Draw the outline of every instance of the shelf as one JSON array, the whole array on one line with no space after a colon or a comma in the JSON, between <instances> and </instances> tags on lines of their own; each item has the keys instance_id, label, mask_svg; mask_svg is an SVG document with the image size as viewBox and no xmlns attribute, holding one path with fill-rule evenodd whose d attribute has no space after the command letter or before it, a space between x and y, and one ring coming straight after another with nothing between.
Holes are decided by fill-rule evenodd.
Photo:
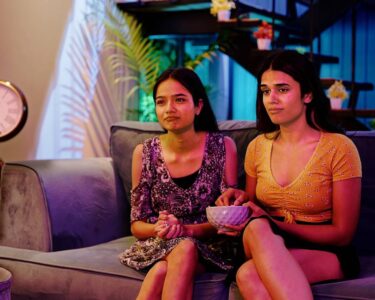
<instances>
[{"instance_id":1,"label":"shelf","mask_svg":"<svg viewBox=\"0 0 375 300\"><path fill-rule=\"evenodd\" d=\"M356 108L358 100L359 92L362 91L370 91L374 89L373 83L354 82L343 80L343 84L345 88L351 91L349 100L349 104L348 106L350 110L356 110ZM327 89L338 79L330 78L322 78L321 81L323 88Z\"/></svg>"},{"instance_id":2,"label":"shelf","mask_svg":"<svg viewBox=\"0 0 375 300\"><path fill-rule=\"evenodd\" d=\"M372 83L354 82L353 84L351 81L343 80L342 82L345 87L350 90L355 89L357 89L361 91L370 91L374 89L374 87ZM321 78L321 81L323 88L328 89L336 80L340 80L339 79L329 78Z\"/></svg>"},{"instance_id":3,"label":"shelf","mask_svg":"<svg viewBox=\"0 0 375 300\"><path fill-rule=\"evenodd\" d=\"M143 12L156 12L154 13L165 11L174 12L179 11L183 11L200 10L209 9L212 1L202 0L165 0L143 1L134 1L120 0L116 0L117 5L120 10L132 12L142 11Z\"/></svg>"},{"instance_id":4,"label":"shelf","mask_svg":"<svg viewBox=\"0 0 375 300\"><path fill-rule=\"evenodd\" d=\"M226 21L218 21L219 26L224 29L228 29L243 30L248 31L253 29L261 24L262 20L258 19L242 18L232 18Z\"/></svg>"},{"instance_id":5,"label":"shelf","mask_svg":"<svg viewBox=\"0 0 375 300\"><path fill-rule=\"evenodd\" d=\"M331 116L334 122L338 125L344 129L348 131L355 131L359 130L361 131L365 131L372 130L368 126L361 122L358 118L375 118L375 110L373 109L365 110L367 109L360 109L356 110L350 109L341 109L337 110L331 110Z\"/></svg>"},{"instance_id":6,"label":"shelf","mask_svg":"<svg viewBox=\"0 0 375 300\"><path fill-rule=\"evenodd\" d=\"M373 109L358 109L354 110L350 109L339 109L337 110L332 110L332 114L335 116L344 117L350 117L369 118L375 118L375 110Z\"/></svg>"}]
</instances>

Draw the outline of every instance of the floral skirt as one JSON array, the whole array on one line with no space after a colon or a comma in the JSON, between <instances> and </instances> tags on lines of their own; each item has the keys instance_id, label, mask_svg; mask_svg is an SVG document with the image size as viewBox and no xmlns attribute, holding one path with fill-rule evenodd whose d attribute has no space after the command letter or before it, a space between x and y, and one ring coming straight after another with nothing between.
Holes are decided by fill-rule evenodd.
<instances>
[{"instance_id":1,"label":"floral skirt","mask_svg":"<svg viewBox=\"0 0 375 300\"><path fill-rule=\"evenodd\" d=\"M229 271L233 269L234 265L235 251L237 243L234 239L225 237L211 238L204 242L190 237L181 237L167 240L153 237L145 240L138 240L128 249L127 249L119 256L121 263L137 270L141 270L150 267L155 263L164 258L183 240L188 239L192 241L196 244L200 257L203 263L209 266L217 267L222 270Z\"/></svg>"}]
</instances>

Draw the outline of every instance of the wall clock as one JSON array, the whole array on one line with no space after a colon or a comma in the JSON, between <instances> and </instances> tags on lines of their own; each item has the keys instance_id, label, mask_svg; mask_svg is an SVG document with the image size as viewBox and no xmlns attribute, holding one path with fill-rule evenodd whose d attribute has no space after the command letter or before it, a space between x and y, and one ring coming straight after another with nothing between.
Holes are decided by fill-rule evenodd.
<instances>
[{"instance_id":1,"label":"wall clock","mask_svg":"<svg viewBox=\"0 0 375 300\"><path fill-rule=\"evenodd\" d=\"M12 138L19 133L24 126L26 122L28 111L26 99L24 95L20 89L16 86L8 81L4 81L0 80L0 142L8 140Z\"/></svg>"}]
</instances>

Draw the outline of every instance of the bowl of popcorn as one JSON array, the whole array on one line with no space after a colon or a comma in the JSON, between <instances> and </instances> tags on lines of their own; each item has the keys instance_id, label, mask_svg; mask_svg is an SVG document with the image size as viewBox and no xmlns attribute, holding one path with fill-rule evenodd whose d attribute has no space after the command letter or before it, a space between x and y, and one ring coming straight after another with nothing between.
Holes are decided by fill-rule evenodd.
<instances>
[{"instance_id":1,"label":"bowl of popcorn","mask_svg":"<svg viewBox=\"0 0 375 300\"><path fill-rule=\"evenodd\" d=\"M249 217L250 213L250 208L247 206L211 206L206 208L206 213L209 223L215 227L219 230L224 230L222 231L229 230L223 226L228 225L239 225L243 223Z\"/></svg>"}]
</instances>

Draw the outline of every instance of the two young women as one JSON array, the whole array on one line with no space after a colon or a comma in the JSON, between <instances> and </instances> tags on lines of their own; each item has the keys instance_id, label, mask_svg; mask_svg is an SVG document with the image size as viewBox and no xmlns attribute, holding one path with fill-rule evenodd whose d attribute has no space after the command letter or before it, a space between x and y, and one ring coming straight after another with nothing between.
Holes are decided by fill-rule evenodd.
<instances>
[{"instance_id":1,"label":"two young women","mask_svg":"<svg viewBox=\"0 0 375 300\"><path fill-rule=\"evenodd\" d=\"M257 100L257 127L262 133L249 144L245 160L246 180L246 192L229 187L236 185L237 159L233 141L217 133L217 124L200 81L193 72L183 69L165 72L155 85L154 96L158 120L167 133L149 140L135 149L133 160L132 232L140 240L122 255L122 262L138 269L150 267L140 292L139 299L191 299L194 274L201 270L199 257L225 270L231 267L207 241L207 236L214 236L216 232L206 221L205 208L217 199L216 205L249 205L253 212L250 221L238 226L227 226L233 231L220 233L235 236L242 235L245 260L237 272L236 282L244 299L312 299L310 283L353 276L358 272L358 262L350 244L359 216L361 182L361 165L358 153L353 143L334 126L329 123L330 107L312 63L305 56L292 51L281 51L268 58L258 76L259 89Z\"/></svg>"}]
</instances>

